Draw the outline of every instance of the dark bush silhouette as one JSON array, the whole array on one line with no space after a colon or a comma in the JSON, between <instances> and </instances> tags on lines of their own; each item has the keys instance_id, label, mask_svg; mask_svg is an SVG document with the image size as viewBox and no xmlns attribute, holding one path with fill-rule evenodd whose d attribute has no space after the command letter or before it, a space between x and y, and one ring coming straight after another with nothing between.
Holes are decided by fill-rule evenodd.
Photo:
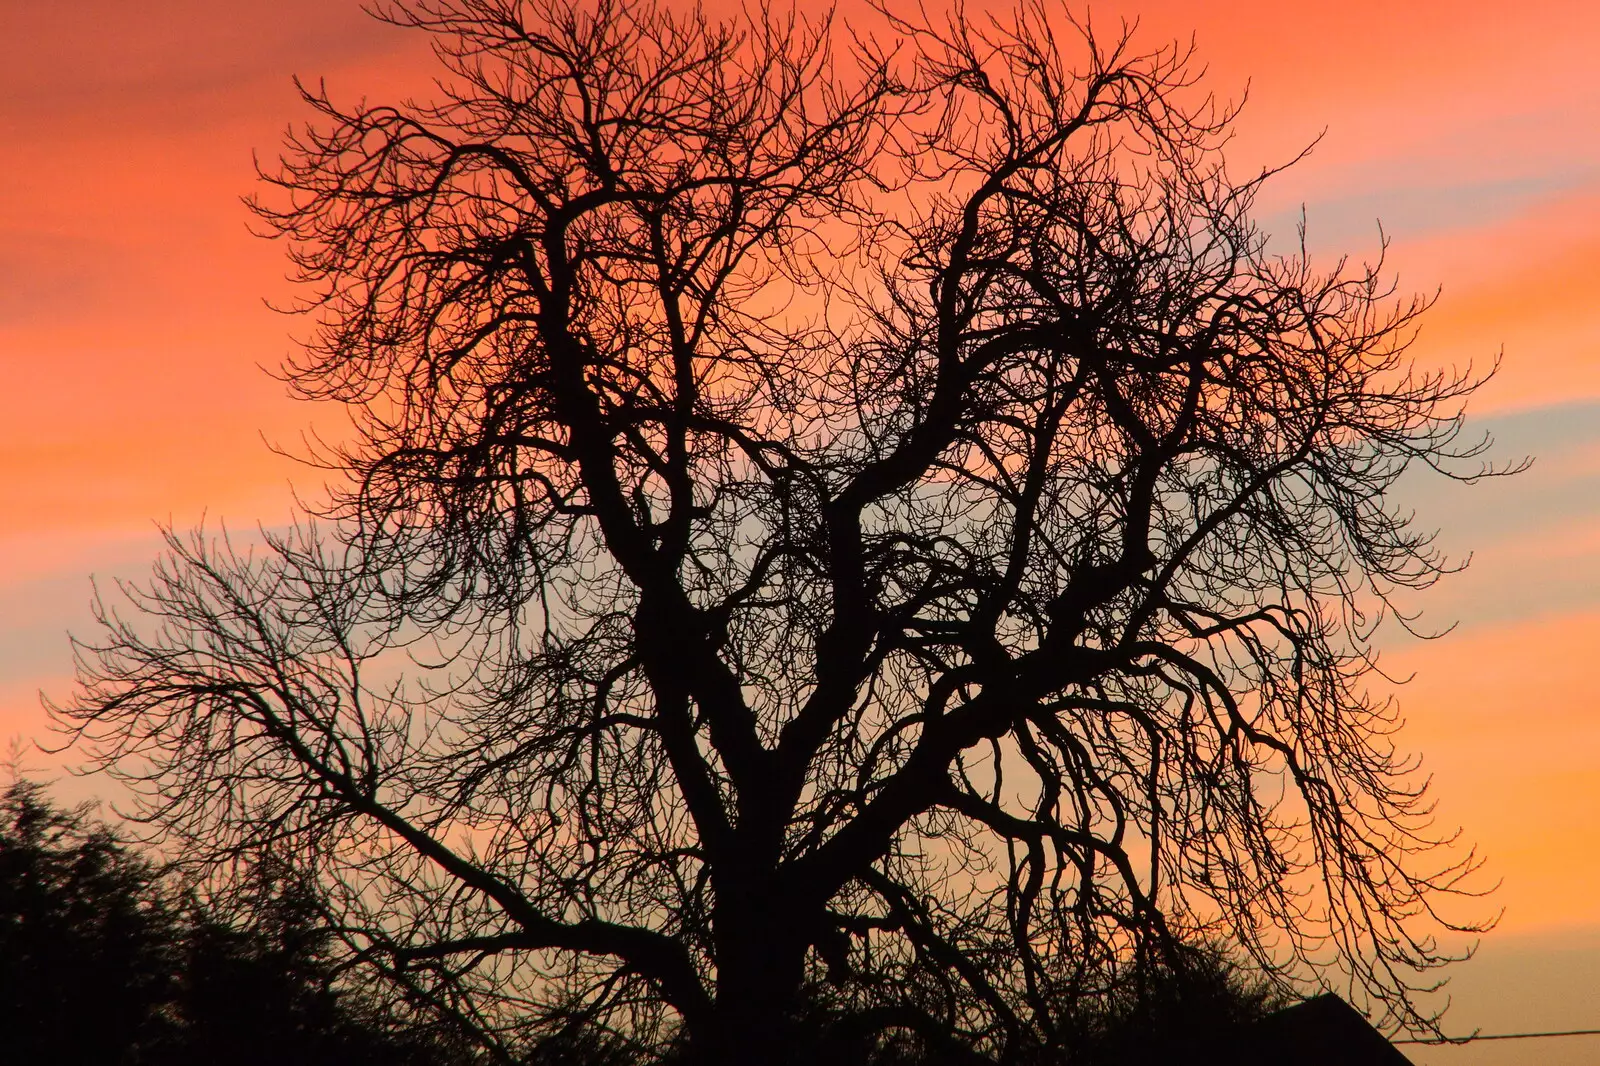
<instances>
[{"instance_id":1,"label":"dark bush silhouette","mask_svg":"<svg viewBox=\"0 0 1600 1066\"><path fill-rule=\"evenodd\" d=\"M1167 957L1150 957L1123 963L1096 994L1083 996L1067 1006L1064 1012L1071 1021L1072 1035L1067 1042L1071 1066L1159 1066L1181 1063L1191 1066L1224 1066L1229 1049L1239 1046L1252 1026L1289 1002L1280 988L1230 959L1221 949L1189 947Z\"/></svg>"},{"instance_id":2,"label":"dark bush silhouette","mask_svg":"<svg viewBox=\"0 0 1600 1066\"><path fill-rule=\"evenodd\" d=\"M1029 1066L1165 1066L1176 1062L1198 1066L1228 1066L1230 1053L1244 1044L1253 1026L1292 1001L1273 982L1214 946L1182 945L1171 953L1113 960L1091 986L1053 1007L1060 1028L1055 1043L1018 1059ZM813 1033L833 1033L833 1042L814 1047L810 1061L838 1066L970 1066L980 1060L970 1048L937 1039L919 1038L914 1031L901 1031L890 1037L868 1032L853 1042L839 1039L840 1027L831 1024L824 1010L801 1027Z\"/></svg>"},{"instance_id":3,"label":"dark bush silhouette","mask_svg":"<svg viewBox=\"0 0 1600 1066\"><path fill-rule=\"evenodd\" d=\"M85 810L64 811L48 802L37 784L18 782L0 800L0 1025L12 1061L60 1065L142 1063L148 1066L324 1066L458 1066L495 1061L436 1031L399 1026L381 1016L373 999L341 985L315 898L302 887L257 868L251 889L229 903L229 921L175 890L166 874ZM1067 1029L1061 1046L1036 1058L1040 1066L1150 1066L1170 1062L1206 1063L1284 1000L1272 986L1212 949L1184 948L1174 959L1124 960L1093 989L1059 1008ZM818 996L797 1027L813 1061L831 1066L947 1066L974 1061L971 1049L866 1031L852 1041ZM585 1026L581 1006L554 1014L503 1060L525 1066L649 1066L658 1056ZM667 1051L663 1066L685 1059L681 1048Z\"/></svg>"},{"instance_id":4,"label":"dark bush silhouette","mask_svg":"<svg viewBox=\"0 0 1600 1066\"><path fill-rule=\"evenodd\" d=\"M1003 18L888 15L881 43L751 4L726 23L645 0L395 0L380 14L431 35L445 69L432 103L340 103L310 88L313 125L294 131L258 216L289 248L313 321L309 343L283 370L295 392L351 414L349 438L319 452L334 480L317 518L248 551L204 534L170 537L171 553L82 646L81 691L57 718L94 763L120 775L167 842L228 871L264 847L314 889L342 954L473 1031L484 1053L511 1056L564 1003L596 1033L729 1066L784 1063L905 1038L936 1052L1018 1061L1066 1046L1077 1000L1126 957L1174 956L1184 941L1218 939L1278 976L1339 962L1363 996L1401 1024L1428 1025L1411 994L1444 962L1435 899L1461 890L1476 860L1443 844L1392 705L1370 693L1372 634L1395 592L1429 586L1449 565L1385 494L1409 467L1480 473L1461 416L1477 376L1412 366L1406 350L1427 300L1399 298L1381 266L1274 254L1250 214L1264 175L1231 176L1222 157L1234 113L1197 91L1187 50L1098 36L1042 0Z\"/></svg>"},{"instance_id":5,"label":"dark bush silhouette","mask_svg":"<svg viewBox=\"0 0 1600 1066\"><path fill-rule=\"evenodd\" d=\"M199 907L182 932L181 997L175 1006L183 1026L171 1062L196 1065L222 1063L244 1066L282 1066L286 1062L333 1066L445 1066L469 1062L465 1048L413 1017L388 1018L366 990L343 981L332 961L331 938L311 897L294 884L276 880L257 870L256 891L229 904L227 922Z\"/></svg>"},{"instance_id":6,"label":"dark bush silhouette","mask_svg":"<svg viewBox=\"0 0 1600 1066\"><path fill-rule=\"evenodd\" d=\"M0 1036L6 1057L17 1063L114 1064L139 1062L146 1049L171 1045L176 1027L167 1009L181 998L179 981L183 920L153 867L133 854L103 826L90 822L82 812L64 812L46 803L35 784L14 783L0 800Z\"/></svg>"},{"instance_id":7,"label":"dark bush silhouette","mask_svg":"<svg viewBox=\"0 0 1600 1066\"><path fill-rule=\"evenodd\" d=\"M327 951L328 932L317 927L305 896L263 877L254 896L233 902L233 925L176 888L168 876L84 810L64 811L48 802L37 784L18 782L0 798L0 1033L6 1061L56 1066L286 1066L444 1066L469 1060L434 1034L407 1035L390 1027L360 995L340 986Z\"/></svg>"}]
</instances>

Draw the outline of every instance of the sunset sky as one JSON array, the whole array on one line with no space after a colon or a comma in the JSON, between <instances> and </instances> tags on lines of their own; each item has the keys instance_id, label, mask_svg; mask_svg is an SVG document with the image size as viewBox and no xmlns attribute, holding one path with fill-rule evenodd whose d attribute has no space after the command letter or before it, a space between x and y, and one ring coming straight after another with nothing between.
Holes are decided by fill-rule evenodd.
<instances>
[{"instance_id":1,"label":"sunset sky","mask_svg":"<svg viewBox=\"0 0 1600 1066\"><path fill-rule=\"evenodd\" d=\"M1442 293L1416 349L1422 362L1504 366L1473 406L1474 426L1496 435L1496 458L1537 457L1528 474L1468 489L1417 478L1404 500L1470 568L1416 601L1433 629L1457 628L1437 642L1390 640L1385 660L1410 721L1404 741L1427 757L1443 822L1462 825L1488 856L1505 920L1457 980L1451 1031L1600 1027L1600 464L1600 4L1573 2L1166 2L1097 4L1096 26L1136 13L1146 43L1193 35L1217 95L1248 100L1230 156L1237 173L1286 159L1326 130L1312 157L1268 187L1259 214L1271 230L1291 235L1303 204L1315 254L1373 256L1381 223L1404 289ZM291 511L290 481L314 495L318 478L268 449L294 445L314 417L261 369L281 362L302 324L271 311L263 299L288 300L282 247L250 236L240 197L253 187L252 152L272 159L285 123L302 115L290 77L325 78L337 98L428 90L425 42L367 19L353 0L0 0L0 548L0 732L26 741L43 733L37 694L70 691L69 628L87 633L89 578L139 575L157 548L153 522L281 523ZM1532 1043L1407 1051L1420 1064L1528 1062ZM1544 1066L1600 1060L1600 1038L1537 1042ZM23 763L49 773L56 762L30 753ZM95 786L79 781L62 793L86 796Z\"/></svg>"}]
</instances>

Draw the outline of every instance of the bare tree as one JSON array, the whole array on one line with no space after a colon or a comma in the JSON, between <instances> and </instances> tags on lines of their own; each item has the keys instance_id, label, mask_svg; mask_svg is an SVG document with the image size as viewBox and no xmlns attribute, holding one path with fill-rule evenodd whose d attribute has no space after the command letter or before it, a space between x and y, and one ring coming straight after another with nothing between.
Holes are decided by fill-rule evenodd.
<instances>
[{"instance_id":1,"label":"bare tree","mask_svg":"<svg viewBox=\"0 0 1600 1066\"><path fill-rule=\"evenodd\" d=\"M1008 1061L1060 1040L1061 1010L1116 958L1223 935L1275 973L1341 980L1400 1025L1428 1026L1411 995L1447 957L1432 939L1473 858L1440 850L1414 763L1395 747L1396 709L1368 692L1372 633L1397 589L1428 586L1447 566L1384 493L1414 463L1464 475L1460 409L1474 378L1415 370L1405 352L1424 301L1396 299L1379 268L1272 255L1249 213L1262 179L1231 180L1220 153L1234 114L1199 93L1185 49L1143 52L1031 3L1006 20L884 21L886 46L759 8L726 24L632 0L398 0L385 17L430 32L446 69L438 103L342 106L310 89L319 123L295 134L258 214L291 248L318 332L286 374L299 394L350 409L352 439L324 455L342 478L318 520L246 552L200 534L184 539L82 654L82 694L57 714L99 764L134 784L145 816L195 858L219 864L265 849L320 878L350 950L508 1056L518 1028L560 1007L647 1045L676 1030L705 1061L779 1063L826 1038L891 1032Z\"/></svg>"}]
</instances>

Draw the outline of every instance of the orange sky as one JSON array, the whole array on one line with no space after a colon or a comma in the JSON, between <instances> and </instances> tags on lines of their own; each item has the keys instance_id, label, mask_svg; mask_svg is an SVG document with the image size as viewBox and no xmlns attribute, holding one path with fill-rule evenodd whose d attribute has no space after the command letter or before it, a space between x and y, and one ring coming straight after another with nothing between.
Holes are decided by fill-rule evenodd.
<instances>
[{"instance_id":1,"label":"orange sky","mask_svg":"<svg viewBox=\"0 0 1600 1066\"><path fill-rule=\"evenodd\" d=\"M1498 455L1538 454L1535 470L1517 481L1463 491L1418 482L1414 501L1453 550L1476 552L1473 568L1423 601L1437 622L1460 621L1457 632L1431 645L1394 644L1390 664L1419 676L1402 694L1415 743L1435 768L1443 818L1462 823L1490 856L1508 915L1480 970L1495 956L1600 927L1600 700L1586 668L1600 650L1600 198L1600 5L1571 2L1129 3L1096 5L1097 26L1137 12L1146 41L1194 34L1219 96L1250 95L1232 156L1240 170L1283 159L1326 129L1316 153L1269 190L1260 213L1275 230L1290 232L1303 203L1317 252L1373 253L1380 218L1407 287L1444 290L1418 351L1437 362L1506 360L1476 409L1503 441ZM289 75L326 76L335 94L380 96L399 84L420 89L421 42L366 20L353 0L281 0L253 5L202 0L0 0L0 431L0 727L24 737L40 729L36 690L62 691L70 665L62 633L86 619L87 575L137 574L153 551L152 518L280 521L289 511L288 478L312 481L266 449L261 436L290 444L311 418L261 372L289 351L292 323L262 306L263 296L286 296L280 247L249 237L239 197L252 187L252 151L271 157L284 123L299 114ZM1413 1056L1426 1062L1514 1062L1450 1048ZM1561 1024L1600 1026L1600 1003L1578 1003ZM1600 965L1600 938L1593 939L1580 957ZM1551 1045L1549 1062L1581 1049Z\"/></svg>"}]
</instances>

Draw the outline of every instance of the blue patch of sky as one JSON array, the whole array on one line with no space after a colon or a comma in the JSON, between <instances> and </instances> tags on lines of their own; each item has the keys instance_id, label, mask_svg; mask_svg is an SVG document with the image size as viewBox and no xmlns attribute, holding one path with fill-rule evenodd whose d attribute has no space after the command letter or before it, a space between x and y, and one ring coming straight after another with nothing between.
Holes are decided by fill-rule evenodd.
<instances>
[{"instance_id":1,"label":"blue patch of sky","mask_svg":"<svg viewBox=\"0 0 1600 1066\"><path fill-rule=\"evenodd\" d=\"M1465 486L1418 467L1396 487L1396 500L1417 508L1424 525L1467 531L1471 539L1505 539L1539 531L1561 521L1600 516L1600 401L1588 400L1482 418L1470 417L1462 440L1469 443L1487 434L1494 443L1480 460L1455 464L1458 473L1471 473L1482 460L1503 467L1532 459L1532 467L1520 473Z\"/></svg>"},{"instance_id":2,"label":"blue patch of sky","mask_svg":"<svg viewBox=\"0 0 1600 1066\"><path fill-rule=\"evenodd\" d=\"M107 543L44 573L32 574L0 585L0 687L36 679L60 677L72 671L68 631L86 638L94 636L91 604L94 592L92 581L98 581L104 591L114 592L116 578L137 578L146 575L160 545L152 538Z\"/></svg>"},{"instance_id":3,"label":"blue patch of sky","mask_svg":"<svg viewBox=\"0 0 1600 1066\"><path fill-rule=\"evenodd\" d=\"M1387 235L1405 241L1452 229L1481 227L1511 218L1538 204L1600 181L1600 155L1594 139L1572 136L1573 115L1592 115L1600 110L1600 87L1569 91L1564 109L1471 109L1455 115L1373 117L1411 130L1415 134L1392 149L1369 153L1360 123L1349 121L1328 130L1306 161L1273 179L1264 189L1258 219L1285 251L1294 245L1303 203L1312 247L1360 252L1372 246L1380 220ZM1308 179L1316 191L1302 192Z\"/></svg>"},{"instance_id":4,"label":"blue patch of sky","mask_svg":"<svg viewBox=\"0 0 1600 1066\"><path fill-rule=\"evenodd\" d=\"M85 538L78 550L69 552L50 568L19 574L9 581L0 581L0 689L27 683L55 682L72 674L70 634L90 641L99 634L91 608L97 587L109 606L127 609L116 584L120 581L144 584L165 547L155 529L146 533L110 535L98 540ZM245 522L227 526L227 538L241 553L256 549L261 540L261 531ZM16 537L6 544L13 558L45 545L51 534ZM221 534L221 526L213 521L205 528L210 539ZM179 533L187 537L188 529L179 526Z\"/></svg>"},{"instance_id":5,"label":"blue patch of sky","mask_svg":"<svg viewBox=\"0 0 1600 1066\"><path fill-rule=\"evenodd\" d=\"M1457 561L1473 556L1473 565L1420 596L1408 599L1408 605L1426 609L1426 629L1437 629L1456 622L1464 626L1500 624L1544 615L1600 609L1600 555L1584 549L1584 541L1562 540L1600 522L1600 401L1582 401L1469 421L1470 434L1490 433L1495 443L1485 457L1504 465L1531 457L1533 466L1513 476L1487 479L1471 485L1456 483L1424 469L1413 470L1396 487L1389 502L1400 510L1415 510L1418 528L1439 531L1439 545Z\"/></svg>"},{"instance_id":6,"label":"blue patch of sky","mask_svg":"<svg viewBox=\"0 0 1600 1066\"><path fill-rule=\"evenodd\" d=\"M1482 227L1513 218L1544 202L1588 185L1600 177L1600 166L1582 166L1538 175L1460 183L1419 182L1366 188L1347 196L1312 200L1303 205L1308 245L1314 252L1335 251L1370 258L1377 245L1380 230L1390 238L1406 241L1456 229ZM1271 236L1271 249L1286 253L1297 248L1302 206L1272 210L1259 218L1262 229Z\"/></svg>"}]
</instances>

